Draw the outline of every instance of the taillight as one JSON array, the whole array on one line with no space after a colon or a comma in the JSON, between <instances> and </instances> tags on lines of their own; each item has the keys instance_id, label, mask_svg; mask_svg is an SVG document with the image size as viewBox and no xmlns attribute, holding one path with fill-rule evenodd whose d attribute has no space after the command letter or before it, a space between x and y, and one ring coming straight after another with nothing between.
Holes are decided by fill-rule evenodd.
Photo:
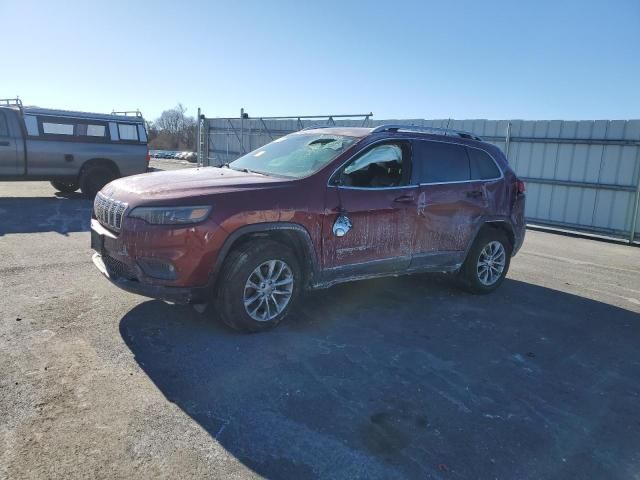
<instances>
[{"instance_id":1,"label":"taillight","mask_svg":"<svg viewBox=\"0 0 640 480\"><path fill-rule=\"evenodd\" d=\"M525 183L521 180L517 179L519 180L516 180L516 189L518 194L524 194L525 192Z\"/></svg>"},{"instance_id":2,"label":"taillight","mask_svg":"<svg viewBox=\"0 0 640 480\"><path fill-rule=\"evenodd\" d=\"M147 166L149 166L150 160L151 159L149 150L147 150L146 158Z\"/></svg>"}]
</instances>

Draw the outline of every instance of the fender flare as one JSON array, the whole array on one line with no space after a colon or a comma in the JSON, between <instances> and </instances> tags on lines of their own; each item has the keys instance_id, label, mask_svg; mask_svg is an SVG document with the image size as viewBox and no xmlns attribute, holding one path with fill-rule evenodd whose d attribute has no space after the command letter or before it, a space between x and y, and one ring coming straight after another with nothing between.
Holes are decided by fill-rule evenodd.
<instances>
[{"instance_id":1,"label":"fender flare","mask_svg":"<svg viewBox=\"0 0 640 480\"><path fill-rule=\"evenodd\" d=\"M464 252L463 263L466 261L468 255L471 248L475 242L481 230L488 224L496 224L498 223L506 225L511 231L511 235L515 236L515 232L512 224L510 220L503 217L497 218L484 218L476 224L475 230L473 235L473 239L467 246ZM512 251L512 257L514 254ZM515 248L515 245L512 246Z\"/></svg>"},{"instance_id":2,"label":"fender flare","mask_svg":"<svg viewBox=\"0 0 640 480\"><path fill-rule=\"evenodd\" d=\"M300 244L299 245L303 250L301 258L304 262L303 267L307 276L306 281L307 285L318 273L318 264L317 253L315 249L308 230L303 226L299 224L291 222L262 222L243 226L230 233L225 240L222 247L219 252L210 275L209 286L214 288L222 268L222 266L229 253L238 240L245 235L248 235L278 231L294 231Z\"/></svg>"}]
</instances>

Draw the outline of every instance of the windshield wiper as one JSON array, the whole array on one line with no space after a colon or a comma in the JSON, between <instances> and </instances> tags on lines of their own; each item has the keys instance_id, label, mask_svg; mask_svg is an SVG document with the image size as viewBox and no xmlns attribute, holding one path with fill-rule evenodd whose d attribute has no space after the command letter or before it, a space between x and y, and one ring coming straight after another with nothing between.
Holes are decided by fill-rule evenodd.
<instances>
[{"instance_id":1,"label":"windshield wiper","mask_svg":"<svg viewBox=\"0 0 640 480\"><path fill-rule=\"evenodd\" d=\"M247 173L252 173L261 175L265 176L269 176L268 175L262 172L258 172L258 171L251 170L245 167L246 168L241 168L240 171Z\"/></svg>"},{"instance_id":2,"label":"windshield wiper","mask_svg":"<svg viewBox=\"0 0 640 480\"><path fill-rule=\"evenodd\" d=\"M252 173L261 175L266 176L270 176L267 174L262 172L251 170L245 167L241 168L235 168L231 167L228 163L223 165L223 168L226 164L227 168L229 168L236 171L240 171L246 173Z\"/></svg>"}]
</instances>

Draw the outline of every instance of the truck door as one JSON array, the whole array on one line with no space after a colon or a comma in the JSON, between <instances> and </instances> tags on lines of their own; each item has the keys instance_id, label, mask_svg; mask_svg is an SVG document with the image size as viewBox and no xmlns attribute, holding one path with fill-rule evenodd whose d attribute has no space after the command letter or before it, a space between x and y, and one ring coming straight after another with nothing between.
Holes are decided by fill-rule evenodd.
<instances>
[{"instance_id":1,"label":"truck door","mask_svg":"<svg viewBox=\"0 0 640 480\"><path fill-rule=\"evenodd\" d=\"M21 167L19 170L18 153L18 141L22 141L19 135L20 131L12 132L15 128L10 128L10 120L9 115L13 115L13 112L7 112L0 109L0 176L17 176L23 173Z\"/></svg>"}]
</instances>

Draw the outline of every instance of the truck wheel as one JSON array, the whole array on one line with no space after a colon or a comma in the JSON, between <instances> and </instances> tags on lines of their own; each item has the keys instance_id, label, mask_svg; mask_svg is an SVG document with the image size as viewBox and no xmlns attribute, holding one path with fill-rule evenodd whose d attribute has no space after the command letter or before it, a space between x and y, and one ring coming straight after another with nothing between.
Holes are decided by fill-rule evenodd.
<instances>
[{"instance_id":1,"label":"truck wheel","mask_svg":"<svg viewBox=\"0 0 640 480\"><path fill-rule=\"evenodd\" d=\"M68 182L55 180L50 182L53 187L58 191L64 193L72 193L76 191L79 187L78 182Z\"/></svg>"},{"instance_id":2,"label":"truck wheel","mask_svg":"<svg viewBox=\"0 0 640 480\"><path fill-rule=\"evenodd\" d=\"M116 178L116 176L112 169L103 165L94 165L87 168L81 173L80 180L80 187L83 194L91 198L92 198L108 183Z\"/></svg>"},{"instance_id":3,"label":"truck wheel","mask_svg":"<svg viewBox=\"0 0 640 480\"><path fill-rule=\"evenodd\" d=\"M297 258L289 248L280 243L268 240L249 243L230 253L224 264L219 281L216 303L212 310L217 311L225 324L234 329L249 332L258 332L273 328L285 317L296 299L301 283L301 274Z\"/></svg>"},{"instance_id":4,"label":"truck wheel","mask_svg":"<svg viewBox=\"0 0 640 480\"><path fill-rule=\"evenodd\" d=\"M512 247L506 236L501 231L490 228L483 231L479 234L470 250L466 259L459 272L459 278L468 290L476 294L485 294L494 291L503 281L509 269Z\"/></svg>"}]
</instances>

